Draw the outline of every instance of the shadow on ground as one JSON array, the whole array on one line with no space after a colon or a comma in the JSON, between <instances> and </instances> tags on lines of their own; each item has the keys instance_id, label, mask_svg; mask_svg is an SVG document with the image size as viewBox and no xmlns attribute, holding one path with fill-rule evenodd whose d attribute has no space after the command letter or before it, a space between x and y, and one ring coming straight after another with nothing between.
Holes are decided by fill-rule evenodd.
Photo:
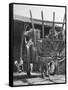
<instances>
[{"instance_id":1,"label":"shadow on ground","mask_svg":"<svg viewBox=\"0 0 68 90\"><path fill-rule=\"evenodd\" d=\"M25 83L28 81L25 79L28 79L40 77L41 79L41 75L32 75L29 77L26 75L21 75L19 76L13 76L13 79L14 81L19 80L23 81Z\"/></svg>"}]
</instances>

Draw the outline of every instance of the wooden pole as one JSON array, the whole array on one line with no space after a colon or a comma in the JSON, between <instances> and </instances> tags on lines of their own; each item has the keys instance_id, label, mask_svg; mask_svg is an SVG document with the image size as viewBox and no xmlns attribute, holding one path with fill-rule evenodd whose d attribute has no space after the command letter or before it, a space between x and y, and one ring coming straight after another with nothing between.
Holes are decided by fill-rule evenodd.
<instances>
[{"instance_id":1,"label":"wooden pole","mask_svg":"<svg viewBox=\"0 0 68 90\"><path fill-rule=\"evenodd\" d=\"M65 15L64 15L62 27L62 31L63 30L65 19Z\"/></svg>"},{"instance_id":2,"label":"wooden pole","mask_svg":"<svg viewBox=\"0 0 68 90\"><path fill-rule=\"evenodd\" d=\"M20 60L22 60L22 52L23 48L22 48L23 46L24 34L25 31L26 33L26 30L28 26L29 25L25 26L24 27L24 31L23 33L22 31L21 42L20 53Z\"/></svg>"},{"instance_id":3,"label":"wooden pole","mask_svg":"<svg viewBox=\"0 0 68 90\"><path fill-rule=\"evenodd\" d=\"M44 26L43 15L43 11L41 11L42 23L42 37L44 40Z\"/></svg>"},{"instance_id":4,"label":"wooden pole","mask_svg":"<svg viewBox=\"0 0 68 90\"><path fill-rule=\"evenodd\" d=\"M59 68L57 56L57 52L55 58L56 70L56 74L59 74ZM55 12L53 12L53 29L52 27L53 31L53 35L55 32L55 22L54 24L55 20Z\"/></svg>"},{"instance_id":5,"label":"wooden pole","mask_svg":"<svg viewBox=\"0 0 68 90\"><path fill-rule=\"evenodd\" d=\"M55 20L55 12L53 12L53 34L55 31L55 22L54 24Z\"/></svg>"},{"instance_id":6,"label":"wooden pole","mask_svg":"<svg viewBox=\"0 0 68 90\"><path fill-rule=\"evenodd\" d=\"M36 35L34 27L34 24L32 18L32 13L30 9L30 17L32 25L32 28L34 32L34 42L36 45Z\"/></svg>"},{"instance_id":7,"label":"wooden pole","mask_svg":"<svg viewBox=\"0 0 68 90\"><path fill-rule=\"evenodd\" d=\"M24 37L22 36L24 36L22 32L21 40L21 44L20 53L20 60L22 60L22 51L23 47L22 49L23 45L23 41Z\"/></svg>"},{"instance_id":8,"label":"wooden pole","mask_svg":"<svg viewBox=\"0 0 68 90\"><path fill-rule=\"evenodd\" d=\"M32 17L32 13L30 9L30 17L32 25L32 28L34 32L34 43L35 47L33 47L37 49L36 46L36 31L34 27L34 23ZM35 54L36 62L38 58L36 57L38 57L37 50L36 49ZM32 58L33 58L33 57L32 56Z\"/></svg>"},{"instance_id":9,"label":"wooden pole","mask_svg":"<svg viewBox=\"0 0 68 90\"><path fill-rule=\"evenodd\" d=\"M64 14L63 22L60 33L62 36L62 40L64 40L64 33L65 33L63 28L64 28L65 16Z\"/></svg>"}]
</instances>

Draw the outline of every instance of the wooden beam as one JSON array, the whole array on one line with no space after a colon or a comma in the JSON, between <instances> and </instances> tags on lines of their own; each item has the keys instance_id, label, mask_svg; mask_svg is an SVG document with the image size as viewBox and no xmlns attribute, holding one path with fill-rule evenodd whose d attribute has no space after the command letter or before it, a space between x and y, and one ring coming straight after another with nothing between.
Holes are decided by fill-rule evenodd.
<instances>
[{"instance_id":1,"label":"wooden beam","mask_svg":"<svg viewBox=\"0 0 68 90\"><path fill-rule=\"evenodd\" d=\"M23 19L23 17L19 17L17 16L13 19L16 20L27 22L31 22L31 19L29 18L25 18L28 20ZM37 23L38 22L42 23L42 20L34 18L32 18L33 22ZM54 22L53 21L43 20L44 24L47 23L52 23ZM55 21L54 23L57 24L62 24L64 23L60 21L61 22L57 22ZM64 22L65 25L67 23L65 22Z\"/></svg>"},{"instance_id":2,"label":"wooden beam","mask_svg":"<svg viewBox=\"0 0 68 90\"><path fill-rule=\"evenodd\" d=\"M43 11L41 11L42 23L42 36L44 40L44 26L43 15Z\"/></svg>"},{"instance_id":3,"label":"wooden beam","mask_svg":"<svg viewBox=\"0 0 68 90\"><path fill-rule=\"evenodd\" d=\"M43 20L44 23L53 23L53 21ZM58 22L54 21L55 24L67 24L64 22L65 23L61 22ZM33 18L34 23L35 21L40 22L42 22L42 20L36 19Z\"/></svg>"}]
</instances>

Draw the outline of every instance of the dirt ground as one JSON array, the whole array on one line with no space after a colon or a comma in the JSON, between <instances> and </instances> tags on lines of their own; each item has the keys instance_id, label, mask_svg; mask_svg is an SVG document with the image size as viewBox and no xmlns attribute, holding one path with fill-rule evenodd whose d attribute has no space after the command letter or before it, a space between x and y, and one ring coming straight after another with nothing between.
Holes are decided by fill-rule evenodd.
<instances>
[{"instance_id":1,"label":"dirt ground","mask_svg":"<svg viewBox=\"0 0 68 90\"><path fill-rule=\"evenodd\" d=\"M31 73L31 77L29 79L26 74L27 73L21 72L23 73L14 73L13 76L14 76L13 83L14 86L21 85L30 85L43 84L51 84L55 83L53 84L60 83L65 83L65 75L56 75L48 77L41 78L41 74L39 73Z\"/></svg>"}]
</instances>

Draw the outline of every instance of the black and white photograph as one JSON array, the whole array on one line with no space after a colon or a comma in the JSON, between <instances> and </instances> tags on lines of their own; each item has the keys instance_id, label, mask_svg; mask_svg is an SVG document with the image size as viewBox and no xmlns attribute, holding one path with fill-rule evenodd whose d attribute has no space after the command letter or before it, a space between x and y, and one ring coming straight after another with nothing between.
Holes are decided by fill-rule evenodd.
<instances>
[{"instance_id":1,"label":"black and white photograph","mask_svg":"<svg viewBox=\"0 0 68 90\"><path fill-rule=\"evenodd\" d=\"M64 6L54 6L50 5L28 4L13 4L12 17L11 30L11 57L12 57L10 62L10 72L12 72L13 80L13 86L25 86L42 85L59 84L65 84L66 82L66 7ZM11 77L11 75L9 76Z\"/></svg>"}]
</instances>

